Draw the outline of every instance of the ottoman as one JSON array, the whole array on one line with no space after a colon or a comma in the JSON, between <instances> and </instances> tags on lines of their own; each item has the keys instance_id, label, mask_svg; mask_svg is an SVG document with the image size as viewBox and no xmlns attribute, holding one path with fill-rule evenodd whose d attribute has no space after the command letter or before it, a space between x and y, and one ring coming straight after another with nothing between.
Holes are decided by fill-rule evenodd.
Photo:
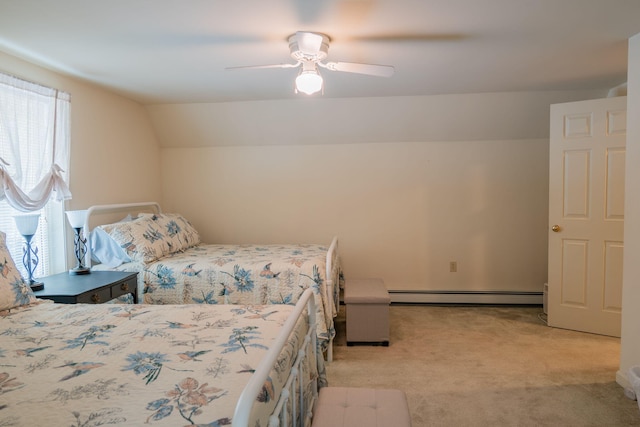
<instances>
[{"instance_id":1,"label":"ottoman","mask_svg":"<svg viewBox=\"0 0 640 427\"><path fill-rule=\"evenodd\" d=\"M362 427L366 426L379 427L411 427L411 418L405 393L402 390L341 387L325 387L320 390L318 399L314 407L312 422L312 427Z\"/></svg>"},{"instance_id":2,"label":"ottoman","mask_svg":"<svg viewBox=\"0 0 640 427\"><path fill-rule=\"evenodd\" d=\"M346 334L347 346L356 343L380 343L385 346L389 345L390 336L389 327L389 307L391 300L382 279L374 278L370 279L350 279L345 281L344 300L346 307Z\"/></svg>"}]
</instances>

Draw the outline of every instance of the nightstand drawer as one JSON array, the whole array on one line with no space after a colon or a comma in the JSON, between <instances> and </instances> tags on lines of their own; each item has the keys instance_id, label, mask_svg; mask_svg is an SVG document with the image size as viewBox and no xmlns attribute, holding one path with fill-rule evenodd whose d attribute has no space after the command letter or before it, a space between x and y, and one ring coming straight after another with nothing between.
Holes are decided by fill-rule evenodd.
<instances>
[{"instance_id":1,"label":"nightstand drawer","mask_svg":"<svg viewBox=\"0 0 640 427\"><path fill-rule=\"evenodd\" d=\"M112 299L111 296L111 292L110 288L103 288L82 294L77 297L77 302L82 303L97 304L104 303Z\"/></svg>"},{"instance_id":2,"label":"nightstand drawer","mask_svg":"<svg viewBox=\"0 0 640 427\"><path fill-rule=\"evenodd\" d=\"M127 294L131 294L135 295L137 284L137 275L132 278L124 281L120 283L114 284L111 288L111 294L110 298L114 299Z\"/></svg>"}]
</instances>

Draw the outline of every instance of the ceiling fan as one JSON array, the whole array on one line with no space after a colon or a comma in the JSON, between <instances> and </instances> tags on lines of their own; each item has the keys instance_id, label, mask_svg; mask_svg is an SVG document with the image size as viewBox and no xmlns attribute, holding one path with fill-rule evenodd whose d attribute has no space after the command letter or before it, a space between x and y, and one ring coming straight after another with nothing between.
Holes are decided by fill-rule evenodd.
<instances>
[{"instance_id":1,"label":"ceiling fan","mask_svg":"<svg viewBox=\"0 0 640 427\"><path fill-rule=\"evenodd\" d=\"M348 72L383 77L391 77L395 71L393 66L342 62L323 62L328 56L330 39L326 34L304 31L299 31L288 37L290 55L297 62L293 64L286 63L282 64L248 66L230 67L226 69L249 69L272 68L293 68L302 67L295 81L295 90L309 95L323 90L323 82L318 67L324 68L333 71Z\"/></svg>"}]
</instances>

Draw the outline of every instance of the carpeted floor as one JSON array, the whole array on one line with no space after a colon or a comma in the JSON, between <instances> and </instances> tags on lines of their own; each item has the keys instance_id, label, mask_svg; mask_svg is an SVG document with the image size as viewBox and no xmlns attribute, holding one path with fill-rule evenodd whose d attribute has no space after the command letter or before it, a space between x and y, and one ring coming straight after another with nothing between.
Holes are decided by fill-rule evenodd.
<instances>
[{"instance_id":1,"label":"carpeted floor","mask_svg":"<svg viewBox=\"0 0 640 427\"><path fill-rule=\"evenodd\" d=\"M389 347L361 345L346 347L344 305L337 320L337 336L334 348L334 361L327 365L329 385L403 389L407 394L414 427L433 426L640 426L640 413L637 403L625 397L622 388L614 381L619 365L620 339L546 327L540 317L540 307L392 305L390 309L391 325L391 342Z\"/></svg>"}]
</instances>

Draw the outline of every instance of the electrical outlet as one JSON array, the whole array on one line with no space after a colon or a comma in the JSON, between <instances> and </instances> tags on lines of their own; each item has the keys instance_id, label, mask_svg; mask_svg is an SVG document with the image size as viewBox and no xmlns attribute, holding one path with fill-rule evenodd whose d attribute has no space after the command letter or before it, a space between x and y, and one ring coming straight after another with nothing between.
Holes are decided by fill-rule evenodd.
<instances>
[{"instance_id":1,"label":"electrical outlet","mask_svg":"<svg viewBox=\"0 0 640 427\"><path fill-rule=\"evenodd\" d=\"M457 262L455 261L451 261L450 264L450 272L457 272Z\"/></svg>"}]
</instances>

